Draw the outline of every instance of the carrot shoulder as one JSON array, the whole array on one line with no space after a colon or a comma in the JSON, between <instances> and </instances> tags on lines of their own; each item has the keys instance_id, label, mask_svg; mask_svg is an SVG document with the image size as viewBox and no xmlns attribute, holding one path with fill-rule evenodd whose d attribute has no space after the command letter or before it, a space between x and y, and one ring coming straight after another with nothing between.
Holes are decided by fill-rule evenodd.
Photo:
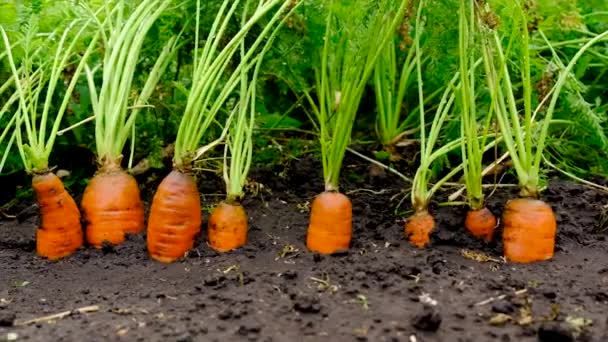
<instances>
[{"instance_id":1,"label":"carrot shoulder","mask_svg":"<svg viewBox=\"0 0 608 342\"><path fill-rule=\"evenodd\" d=\"M518 198L508 202L503 213L503 222L504 226L503 237L504 255L509 261L521 263L526 263L547 260L553 257L554 251L556 231L556 219L553 211L551 207L543 201L529 198Z\"/></svg>"},{"instance_id":2,"label":"carrot shoulder","mask_svg":"<svg viewBox=\"0 0 608 342\"><path fill-rule=\"evenodd\" d=\"M226 252L240 247L246 244L247 240L248 221L246 212L240 203L233 201L222 201L213 209L208 221L208 243L210 247L219 252Z\"/></svg>"},{"instance_id":3,"label":"carrot shoulder","mask_svg":"<svg viewBox=\"0 0 608 342\"><path fill-rule=\"evenodd\" d=\"M65 189L61 180L54 174L50 172L43 174L33 176L32 186L36 194L40 212L40 225L37 230L36 235L36 247L38 255L53 260L59 259L69 255L83 245L83 237L80 219L80 213L74 200Z\"/></svg>"},{"instance_id":4,"label":"carrot shoulder","mask_svg":"<svg viewBox=\"0 0 608 342\"><path fill-rule=\"evenodd\" d=\"M193 247L200 230L202 218L199 192L195 181L189 174L174 170L161 182L153 199L148 220L147 239L147 246L150 257L158 261L168 263L183 257Z\"/></svg>"},{"instance_id":5,"label":"carrot shoulder","mask_svg":"<svg viewBox=\"0 0 608 342\"><path fill-rule=\"evenodd\" d=\"M350 249L349 248L352 236L352 204L349 198L345 195L338 192L330 191L325 191L317 196L314 200L311 208L310 217L310 222L307 233L307 248L312 251L324 254L330 254Z\"/></svg>"},{"instance_id":6,"label":"carrot shoulder","mask_svg":"<svg viewBox=\"0 0 608 342\"><path fill-rule=\"evenodd\" d=\"M125 240L125 234L132 234L142 232L144 228L144 212L139 190L137 183L134 177L120 168L107 171L101 171L93 177L84 192L81 205L86 226L86 238L88 243L98 248L105 242L112 244L119 244Z\"/></svg>"},{"instance_id":7,"label":"carrot shoulder","mask_svg":"<svg viewBox=\"0 0 608 342\"><path fill-rule=\"evenodd\" d=\"M430 235L433 230L435 226L435 221L432 215L426 210L419 210L415 214L408 218L405 225L404 232L410 243L414 245L419 248L425 247L430 241Z\"/></svg>"}]
</instances>

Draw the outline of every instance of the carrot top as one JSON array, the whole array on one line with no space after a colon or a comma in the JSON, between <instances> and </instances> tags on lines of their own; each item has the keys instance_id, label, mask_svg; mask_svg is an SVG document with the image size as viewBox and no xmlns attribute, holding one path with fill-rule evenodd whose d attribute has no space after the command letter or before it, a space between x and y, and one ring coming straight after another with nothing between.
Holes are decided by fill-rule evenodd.
<instances>
[{"instance_id":1,"label":"carrot top","mask_svg":"<svg viewBox=\"0 0 608 342\"><path fill-rule=\"evenodd\" d=\"M118 1L113 8L107 0L102 6L105 20L101 21L93 10L87 7L93 18L99 25L102 32L102 40L105 46L102 64L103 68L102 83L98 93L94 78L95 69L91 69L87 66L86 71L95 121L95 140L99 164L114 163L121 161L123 148L130 135L134 133L134 123L139 112L146 104L160 78L176 50L176 37L170 39L165 45L154 66L149 72L146 82L133 102L129 103L132 92L132 84L140 52L145 36L152 25L171 2L162 0L151 0L141 2L125 17L129 9L126 1ZM129 161L131 167L134 150L134 142L131 138L131 156Z\"/></svg>"},{"instance_id":2,"label":"carrot top","mask_svg":"<svg viewBox=\"0 0 608 342\"><path fill-rule=\"evenodd\" d=\"M91 20L76 19L71 21L59 36L59 32L50 32L51 37L59 37L58 43L53 45L53 39L36 40L39 34L37 25L33 24L28 26L28 31L16 46L12 45L4 28L0 26L0 30L12 76L0 89L4 91L11 81L15 89L15 93L0 111L1 115L12 102L19 101L18 110L5 129L0 138L4 138L11 124L15 125L14 135L19 153L27 173L36 173L45 172L49 169L48 160L58 133L59 127L77 81L99 37L98 31L94 36L80 60L70 81L54 117L50 115L51 104L55 97L56 90L65 68L72 64L76 53L76 49L81 42L84 34L91 24ZM43 48L53 52L50 62L40 59L40 52ZM18 47L23 50L23 56L18 66L13 56L14 50ZM51 131L47 133L47 123L52 119ZM39 102L43 102L41 113Z\"/></svg>"},{"instance_id":3,"label":"carrot top","mask_svg":"<svg viewBox=\"0 0 608 342\"><path fill-rule=\"evenodd\" d=\"M345 152L350 141L352 129L356 115L365 87L384 48L394 36L395 29L401 20L409 0L387 0L373 1L369 0L355 7L338 1L331 1L329 6L323 9L326 13L325 35L324 44L315 71L316 90L317 96L316 102L308 93L308 99L316 115L316 124L319 129L325 187L327 191L338 190L338 180Z\"/></svg>"}]
</instances>

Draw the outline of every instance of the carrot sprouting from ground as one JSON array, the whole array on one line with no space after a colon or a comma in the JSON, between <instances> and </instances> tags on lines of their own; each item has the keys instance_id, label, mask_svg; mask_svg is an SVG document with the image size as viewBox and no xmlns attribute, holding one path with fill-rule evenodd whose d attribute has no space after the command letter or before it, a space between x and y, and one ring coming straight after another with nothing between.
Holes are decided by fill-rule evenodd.
<instances>
[{"instance_id":1,"label":"carrot sprouting from ground","mask_svg":"<svg viewBox=\"0 0 608 342\"><path fill-rule=\"evenodd\" d=\"M261 2L255 9L249 8L250 2L246 1L242 13L241 28L226 43L225 28L233 19L241 1L223 0L202 50L195 42L194 56L195 60L191 88L175 142L174 169L160 185L153 199L148 225L147 246L151 258L165 263L174 261L182 257L193 247L201 228L201 207L196 183L190 174L194 162L215 146L221 143L229 130L234 111L229 117L221 137L206 146L200 147L200 142L217 115L241 80L256 62L260 44L267 38L271 28L281 17L290 5L289 1L284 2L265 24L262 30L245 51L244 42L249 39L248 33L254 25L282 1L276 0ZM215 208L209 220L209 245L220 252L239 247L246 242L247 219L244 209L238 204L236 196L229 196L228 200ZM240 46L241 54L238 63L230 64ZM243 135L245 131L241 130L241 134L230 139L238 141L247 140ZM197 24L201 5L200 0L197 3ZM217 86L223 79L227 80L219 91ZM239 160L240 164L247 158L230 158ZM247 125L246 121L239 120L241 126ZM249 103L243 111L248 112ZM241 164L248 169L249 164ZM242 166L234 169L242 171ZM197 36L200 29L197 25ZM244 97L248 90L240 96Z\"/></svg>"},{"instance_id":2,"label":"carrot sprouting from ground","mask_svg":"<svg viewBox=\"0 0 608 342\"><path fill-rule=\"evenodd\" d=\"M149 254L159 261L164 262L169 262L183 257L186 252L191 249L199 233L202 219L200 200L197 185L192 176L186 172L172 171L168 176L164 178L154 196L150 211L147 235L147 243Z\"/></svg>"},{"instance_id":3,"label":"carrot sprouting from ground","mask_svg":"<svg viewBox=\"0 0 608 342\"><path fill-rule=\"evenodd\" d=\"M116 164L106 163L91 180L85 189L81 204L84 215L86 227L86 238L88 243L99 248L105 242L115 245L124 241L126 234L134 234L142 232L144 228L144 212L138 185L134 177L129 174Z\"/></svg>"},{"instance_id":4,"label":"carrot sprouting from ground","mask_svg":"<svg viewBox=\"0 0 608 342\"><path fill-rule=\"evenodd\" d=\"M86 187L81 204L86 228L87 243L99 248L106 242L114 245L123 242L126 234L141 233L144 229L144 209L136 179L121 168L122 152L129 136L134 133L134 124L138 113L145 105L175 51L175 38L169 39L151 70L145 83L133 104L129 104L132 83L136 68L139 54L145 37L151 26L168 5L170 1L152 0L139 3L127 16L127 6L124 1L118 1L112 9L109 2L104 3L106 19L101 24L106 39L104 52L102 84L98 95L93 72L87 67L86 71L95 119L95 137L99 169ZM129 167L132 163L135 143L132 138Z\"/></svg>"},{"instance_id":5,"label":"carrot sprouting from ground","mask_svg":"<svg viewBox=\"0 0 608 342\"><path fill-rule=\"evenodd\" d=\"M325 191L314 199L311 209L306 241L308 250L320 253L329 254L348 250L352 236L352 204L347 196L338 192L339 175L345 152L350 142L352 130L356 115L365 87L375 68L376 64L389 40L394 39L395 29L403 17L408 1L402 0L395 3L389 0L374 1L368 0L355 10L349 5L335 2L332 7L327 8L324 45L319 54L315 74L317 101L308 96L309 101L316 115L320 136Z\"/></svg>"},{"instance_id":6,"label":"carrot sprouting from ground","mask_svg":"<svg viewBox=\"0 0 608 342\"><path fill-rule=\"evenodd\" d=\"M553 211L550 206L540 200L528 198L518 198L507 202L503 214L503 220L504 230L503 234L504 254L508 260L524 263L549 259L553 256L554 250L554 241L556 233L556 220Z\"/></svg>"},{"instance_id":7,"label":"carrot sprouting from ground","mask_svg":"<svg viewBox=\"0 0 608 342\"><path fill-rule=\"evenodd\" d=\"M25 44L20 67L17 66L13 58L11 45L4 29L0 27L13 80L21 80L14 83L16 97L10 97L9 102L18 98L19 108L11 121L15 124L14 137L26 172L32 175L32 187L35 193L40 212L40 223L36 232L36 250L38 255L53 260L61 259L75 252L83 243L83 236L78 207L73 199L66 190L62 182L49 168L48 160L54 144L62 118L66 110L74 88L89 56L100 35L95 31L89 45L81 57L69 82L54 116L50 131L47 136L47 124L52 117L49 113L52 101L56 99L55 91L65 69L72 64L77 54L74 53L75 48L83 39L83 34L90 26L91 21L81 20L72 20L59 38L56 32L45 33L51 38L35 44L29 40L41 34L40 32L28 32L24 34ZM39 51L51 51L51 62L38 64L37 60ZM33 51L27 49L38 44L43 44ZM37 30L37 25L28 26L28 30ZM71 31L80 26L76 32ZM4 131L0 140L6 135Z\"/></svg>"},{"instance_id":8,"label":"carrot sprouting from ground","mask_svg":"<svg viewBox=\"0 0 608 342\"><path fill-rule=\"evenodd\" d=\"M474 45L476 25L474 0L461 0L459 8L459 44L460 86L458 90L460 96L461 138L461 149L465 182L467 193L467 200L469 207L464 223L465 227L473 237L487 241L491 241L497 224L496 218L490 210L485 207L482 185L482 168L483 148L486 139L479 139L476 99L476 76L477 64L475 63L478 58ZM485 126L483 136L487 135L491 124L492 108L482 118L485 118Z\"/></svg>"},{"instance_id":9,"label":"carrot sprouting from ground","mask_svg":"<svg viewBox=\"0 0 608 342\"><path fill-rule=\"evenodd\" d=\"M516 97L520 92L514 89L510 76L510 69L507 65L507 58L502 47L502 41L494 29L480 24L483 35L482 53L493 104L497 119L519 181L520 198L508 201L503 212L502 220L504 225L503 237L504 255L508 261L523 263L547 260L553 258L556 233L556 219L551 207L540 199L539 179L540 167L548 131L559 95L568 78L572 76L572 69L584 52L594 44L608 37L608 31L590 38L571 59L568 65L564 66L548 41L547 43L553 54L553 63L562 69L552 91L538 106L543 106L546 99L550 96L550 101L546 110L532 110L532 85L530 67L529 34L525 7L519 3L518 25L510 37L509 46L520 43L521 51L514 60L517 65L523 85L523 115L517 107ZM487 13L478 13L480 23ZM534 120L544 112L544 116L538 123Z\"/></svg>"},{"instance_id":10,"label":"carrot sprouting from ground","mask_svg":"<svg viewBox=\"0 0 608 342\"><path fill-rule=\"evenodd\" d=\"M40 210L40 224L36 232L36 248L38 255L46 257L50 259L59 259L69 255L83 245L83 237L80 219L80 212L73 198L67 193L61 180L53 173L48 173L33 176L32 186L36 194L37 200Z\"/></svg>"},{"instance_id":11,"label":"carrot sprouting from ground","mask_svg":"<svg viewBox=\"0 0 608 342\"><path fill-rule=\"evenodd\" d=\"M343 250L348 250L350 244L352 232L352 205L350 199L342 193L327 191L318 195L314 200L311 207L310 220L307 236L307 247L311 250L321 253L328 254Z\"/></svg>"},{"instance_id":12,"label":"carrot sprouting from ground","mask_svg":"<svg viewBox=\"0 0 608 342\"><path fill-rule=\"evenodd\" d=\"M246 68L240 69L240 85L239 100L234 110L236 117L232 121L232 114L225 123L228 128L224 155L223 176L226 186L226 198L213 208L209 218L207 234L208 245L213 249L219 252L225 252L239 248L246 244L248 229L248 216L241 202L244 196L243 189L247 181L247 177L252 160L253 146L252 136L254 128L256 112L256 90L259 71L265 54L269 49L276 36L289 14L289 12L273 31L261 51L250 61L256 65L251 76ZM240 49L242 59L247 57L245 43L241 40ZM290 13L294 10L298 6L292 6Z\"/></svg>"}]
</instances>

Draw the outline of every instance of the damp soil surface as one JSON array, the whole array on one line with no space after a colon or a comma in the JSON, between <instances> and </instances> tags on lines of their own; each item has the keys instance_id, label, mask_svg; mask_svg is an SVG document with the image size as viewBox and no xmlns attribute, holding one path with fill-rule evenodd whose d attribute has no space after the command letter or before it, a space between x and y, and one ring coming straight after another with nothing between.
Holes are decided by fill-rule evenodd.
<instances>
[{"instance_id":1,"label":"damp soil surface","mask_svg":"<svg viewBox=\"0 0 608 342\"><path fill-rule=\"evenodd\" d=\"M342 190L353 200L354 230L351 250L340 255L322 256L307 251L304 244L309 204L322 187L319 162L306 157L287 166L254 169L244 205L251 219L248 246L223 255L211 251L203 238L185 260L167 265L152 261L146 254L144 235L132 236L123 245L96 250L87 246L66 259L53 263L35 256L36 210L20 209L19 219L0 220L0 340L57 341L453 341L608 341L608 242L601 226L603 208L608 202L606 194L557 178L551 180L542 198L554 208L559 223L554 260L528 265L505 263L501 258L500 227L494 243L484 244L469 238L462 228L463 207L431 205L437 224L430 246L420 250L409 245L403 237L404 217L409 213L409 197L403 201L407 185L390 174L348 158L343 173ZM203 202L208 207L221 198L221 181L213 175L203 175L200 182ZM506 200L516 194L512 188L498 188L488 199L489 208L498 216ZM156 182L140 179L144 198L149 202ZM453 191L437 195L439 203ZM49 320L46 316L60 313L64 315Z\"/></svg>"}]
</instances>

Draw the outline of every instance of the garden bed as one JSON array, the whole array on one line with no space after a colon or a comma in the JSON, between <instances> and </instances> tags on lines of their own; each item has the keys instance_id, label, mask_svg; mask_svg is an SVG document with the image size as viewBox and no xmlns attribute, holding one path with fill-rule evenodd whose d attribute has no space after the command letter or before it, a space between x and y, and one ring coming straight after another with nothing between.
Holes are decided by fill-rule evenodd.
<instances>
[{"instance_id":1,"label":"garden bed","mask_svg":"<svg viewBox=\"0 0 608 342\"><path fill-rule=\"evenodd\" d=\"M350 253L326 257L307 252L304 243L308 219L307 204L322 187L319 163L306 157L285 170L257 169L250 176L256 183L244 204L250 216L249 242L245 248L224 255L215 254L203 241L182 261L167 265L154 262L147 256L144 236L134 236L121 246L99 250L87 248L60 262L51 262L35 257L35 210L18 220L0 220L0 339L43 341L173 340L348 341L529 341L608 340L608 272L606 235L597 231L602 208L607 202L607 195L568 181L553 179L542 195L557 213L558 229L555 258L551 261L525 265L503 263L500 243L484 245L468 237L461 226L464 207L433 206L438 225L430 247L420 250L409 245L403 237L403 215L395 215L395 207L402 198L404 186L390 175L349 159L343 173L343 190L353 199L354 237ZM501 188L488 198L488 207L497 215L515 190ZM58 319L27 324L27 320L90 306L88 313L77 313ZM221 193L221 180L206 175L200 182L202 193ZM149 199L156 186L147 184L143 196ZM205 205L210 205L220 197L205 195ZM407 210L407 199L400 210Z\"/></svg>"}]
</instances>

